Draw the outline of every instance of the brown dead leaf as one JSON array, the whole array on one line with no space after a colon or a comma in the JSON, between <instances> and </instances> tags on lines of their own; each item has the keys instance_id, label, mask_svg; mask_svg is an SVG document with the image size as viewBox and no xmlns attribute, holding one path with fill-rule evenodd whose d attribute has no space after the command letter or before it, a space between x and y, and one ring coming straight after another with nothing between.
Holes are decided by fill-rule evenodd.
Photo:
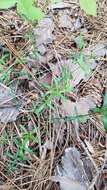
<instances>
[{"instance_id":1,"label":"brown dead leaf","mask_svg":"<svg viewBox=\"0 0 107 190\"><path fill-rule=\"evenodd\" d=\"M59 182L61 190L79 190L86 190L89 182L84 170L82 161L80 159L80 152L74 147L70 148L67 148L63 157L62 158L62 164L57 165L56 171L56 175L52 177L52 180L56 182Z\"/></svg>"},{"instance_id":2,"label":"brown dead leaf","mask_svg":"<svg viewBox=\"0 0 107 190\"><path fill-rule=\"evenodd\" d=\"M75 180L73 180L70 178L66 176L62 177L56 176L57 177L52 177L52 180L56 182L59 182L61 187L61 190L66 190L67 187L67 190L86 190L86 187L82 185L82 184Z\"/></svg>"},{"instance_id":3,"label":"brown dead leaf","mask_svg":"<svg viewBox=\"0 0 107 190\"><path fill-rule=\"evenodd\" d=\"M5 123L15 121L18 115L19 115L19 111L16 105L18 103L16 102L15 101L16 104L13 103L14 96L13 98L12 95L10 88L9 88L6 86L0 83L0 118L1 122Z\"/></svg>"},{"instance_id":4,"label":"brown dead leaf","mask_svg":"<svg viewBox=\"0 0 107 190\"><path fill-rule=\"evenodd\" d=\"M85 96L87 97L81 98L76 102L73 102L69 100L67 100L64 102L62 102L62 108L67 116L73 116L75 115L75 111L76 111L78 115L84 115L88 114L89 110L96 107L96 106L92 100L89 96Z\"/></svg>"},{"instance_id":5,"label":"brown dead leaf","mask_svg":"<svg viewBox=\"0 0 107 190\"><path fill-rule=\"evenodd\" d=\"M52 5L52 3L47 7L52 10L53 9L62 9L71 8L71 4L63 2L59 2L57 3L53 3Z\"/></svg>"},{"instance_id":6,"label":"brown dead leaf","mask_svg":"<svg viewBox=\"0 0 107 190\"><path fill-rule=\"evenodd\" d=\"M46 18L44 18L39 22L38 27L37 26L34 30L34 33L36 41L36 43L37 47L43 44L47 44L52 43L52 42L54 38L53 34L52 33L54 29L54 24L52 18L48 17Z\"/></svg>"},{"instance_id":7,"label":"brown dead leaf","mask_svg":"<svg viewBox=\"0 0 107 190\"><path fill-rule=\"evenodd\" d=\"M47 73L40 78L40 81L42 84L51 85L52 81L52 74L49 72Z\"/></svg>"},{"instance_id":8,"label":"brown dead leaf","mask_svg":"<svg viewBox=\"0 0 107 190\"><path fill-rule=\"evenodd\" d=\"M70 15L67 14L69 13L65 10L61 11L59 13L59 25L58 23L59 27L64 28L71 28L69 29L74 30L74 27L71 21Z\"/></svg>"}]
</instances>

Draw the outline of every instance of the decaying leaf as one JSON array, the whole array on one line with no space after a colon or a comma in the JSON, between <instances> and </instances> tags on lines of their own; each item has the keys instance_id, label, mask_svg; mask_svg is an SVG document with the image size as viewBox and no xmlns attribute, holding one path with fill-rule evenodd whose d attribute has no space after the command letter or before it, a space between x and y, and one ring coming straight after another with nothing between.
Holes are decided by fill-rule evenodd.
<instances>
[{"instance_id":1,"label":"decaying leaf","mask_svg":"<svg viewBox=\"0 0 107 190\"><path fill-rule=\"evenodd\" d=\"M0 118L1 122L6 123L8 122L15 121L18 115L19 115L19 111L16 105L17 104L17 100L14 104L13 101L14 100L15 102L15 97L13 96L12 98L12 94L10 88L9 88L4 85L0 83Z\"/></svg>"},{"instance_id":2,"label":"decaying leaf","mask_svg":"<svg viewBox=\"0 0 107 190\"><path fill-rule=\"evenodd\" d=\"M47 44L52 43L52 42L54 38L53 34L52 33L54 29L54 26L52 18L48 17L43 19L39 22L38 27L37 26L34 30L34 34L36 39L36 43L37 47L43 44Z\"/></svg>"},{"instance_id":3,"label":"decaying leaf","mask_svg":"<svg viewBox=\"0 0 107 190\"><path fill-rule=\"evenodd\" d=\"M65 154L62 158L62 165L58 165L56 169L56 175L53 177L52 178L53 181L61 183L60 184L60 186L61 190L86 190L88 185L88 181L83 165L82 161L80 159L80 152L74 147L72 148L68 148L65 150Z\"/></svg>"},{"instance_id":4,"label":"decaying leaf","mask_svg":"<svg viewBox=\"0 0 107 190\"><path fill-rule=\"evenodd\" d=\"M86 56L91 54L89 53L91 53L93 57L98 58L102 57L107 55L107 41L103 42L100 42L95 45L90 46L89 48L85 48L84 51L84 55Z\"/></svg>"},{"instance_id":5,"label":"decaying leaf","mask_svg":"<svg viewBox=\"0 0 107 190\"><path fill-rule=\"evenodd\" d=\"M61 11L60 13L59 11L59 27L64 28L70 28L72 31L74 27L71 21L70 16L71 15L67 15L69 14L65 11Z\"/></svg>"},{"instance_id":6,"label":"decaying leaf","mask_svg":"<svg viewBox=\"0 0 107 190\"><path fill-rule=\"evenodd\" d=\"M89 111L90 110L96 107L96 106L92 100L91 97L87 96L83 98L80 98L77 102L73 102L69 100L66 100L66 101L62 103L62 108L67 116L71 116L71 117L77 114L78 115L87 115Z\"/></svg>"},{"instance_id":7,"label":"decaying leaf","mask_svg":"<svg viewBox=\"0 0 107 190\"><path fill-rule=\"evenodd\" d=\"M47 7L52 10L53 9L60 9L71 8L71 4L69 3L61 2L57 2L59 3L53 3L52 5L52 3Z\"/></svg>"},{"instance_id":8,"label":"decaying leaf","mask_svg":"<svg viewBox=\"0 0 107 190\"><path fill-rule=\"evenodd\" d=\"M50 85L51 85L52 81L52 74L49 72L46 73L46 74L41 77L39 81L43 84Z\"/></svg>"}]
</instances>

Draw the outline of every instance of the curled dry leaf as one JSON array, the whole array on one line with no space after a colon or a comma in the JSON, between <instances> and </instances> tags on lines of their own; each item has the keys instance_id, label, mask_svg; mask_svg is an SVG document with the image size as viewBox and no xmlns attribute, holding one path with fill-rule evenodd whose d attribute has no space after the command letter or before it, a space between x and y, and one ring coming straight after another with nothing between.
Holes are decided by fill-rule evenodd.
<instances>
[{"instance_id":1,"label":"curled dry leaf","mask_svg":"<svg viewBox=\"0 0 107 190\"><path fill-rule=\"evenodd\" d=\"M86 186L85 188L82 184L81 186L81 183L77 182L79 181L73 180L70 178L65 176L63 177L55 176L57 177L52 177L52 180L56 182L59 182L61 187L61 190L66 190L67 187L67 190L86 190Z\"/></svg>"},{"instance_id":2,"label":"curled dry leaf","mask_svg":"<svg viewBox=\"0 0 107 190\"><path fill-rule=\"evenodd\" d=\"M0 83L0 118L1 122L5 123L15 121L18 115L19 115L19 111L16 105L17 104L17 100L14 105L13 100L15 97L13 96L12 98L12 94L10 88L9 88L4 85Z\"/></svg>"}]
</instances>

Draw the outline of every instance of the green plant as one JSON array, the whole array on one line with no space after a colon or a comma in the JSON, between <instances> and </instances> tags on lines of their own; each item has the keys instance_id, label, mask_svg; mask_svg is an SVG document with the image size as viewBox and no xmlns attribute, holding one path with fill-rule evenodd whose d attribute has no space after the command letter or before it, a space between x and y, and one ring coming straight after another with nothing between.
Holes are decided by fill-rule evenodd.
<instances>
[{"instance_id":1,"label":"green plant","mask_svg":"<svg viewBox=\"0 0 107 190\"><path fill-rule=\"evenodd\" d=\"M104 127L104 128L107 132L107 93L106 91L104 98L103 108L104 107L106 107L106 111L102 114L102 119Z\"/></svg>"},{"instance_id":2,"label":"green plant","mask_svg":"<svg viewBox=\"0 0 107 190\"><path fill-rule=\"evenodd\" d=\"M107 92L104 97L104 102L102 107L100 108L98 108L98 107L91 110L90 110L88 114L82 115L75 114L74 116L67 116L59 118L60 117L57 118L53 118L53 120L52 118L53 122L57 122L59 120L71 121L78 120L80 121L81 119L85 119L86 117L94 115L95 116L96 115L100 115L101 116L105 131L107 131Z\"/></svg>"},{"instance_id":3,"label":"green plant","mask_svg":"<svg viewBox=\"0 0 107 190\"><path fill-rule=\"evenodd\" d=\"M3 52L0 59L0 82L7 83L9 82L10 78L10 74L13 70L12 66L9 66L7 69L6 64L6 62L8 62L10 54L9 53L7 50L3 50Z\"/></svg>"},{"instance_id":4,"label":"green plant","mask_svg":"<svg viewBox=\"0 0 107 190\"><path fill-rule=\"evenodd\" d=\"M32 154L33 152L32 148L29 147L29 142L32 142L34 145L34 143L38 143L38 139L36 135L35 137L36 131L35 129L30 132L27 131L24 126L20 125L21 131L22 129L21 138L19 138L16 136L13 137L12 141L15 151L14 153L9 150L4 154L7 156L8 160L8 166L7 164L8 169L12 170L12 172L15 168L16 170L17 162L25 161L29 158L26 157L26 153Z\"/></svg>"},{"instance_id":5,"label":"green plant","mask_svg":"<svg viewBox=\"0 0 107 190\"><path fill-rule=\"evenodd\" d=\"M81 9L82 9L89 15L91 15L96 16L97 14L97 9L96 0L79 0Z\"/></svg>"},{"instance_id":6,"label":"green plant","mask_svg":"<svg viewBox=\"0 0 107 190\"><path fill-rule=\"evenodd\" d=\"M66 67L62 67L61 72L61 76L58 78L54 76L52 80L52 82L51 86L45 84L41 84L43 85L41 86L45 88L45 93L41 94L40 98L40 102L35 105L35 102L33 105L33 112L35 112L37 114L41 113L44 109L48 107L48 108L53 109L53 103L57 97L59 99L65 100L66 96L65 95L70 92L74 90L73 89L70 84L70 80L71 78L70 73Z\"/></svg>"},{"instance_id":7,"label":"green plant","mask_svg":"<svg viewBox=\"0 0 107 190\"><path fill-rule=\"evenodd\" d=\"M72 58L75 64L78 64L83 71L86 75L91 73L90 65L86 63L85 64L85 59L83 50L85 45L84 40L82 34L79 35L81 36L78 36L75 40L75 42L79 50L79 52L75 54L73 54Z\"/></svg>"},{"instance_id":8,"label":"green plant","mask_svg":"<svg viewBox=\"0 0 107 190\"><path fill-rule=\"evenodd\" d=\"M19 1L17 0L1 0L0 3L0 9L7 9L14 6L16 3L17 2Z\"/></svg>"},{"instance_id":9,"label":"green plant","mask_svg":"<svg viewBox=\"0 0 107 190\"><path fill-rule=\"evenodd\" d=\"M34 0L0 0L0 9L7 9L12 7L16 5L17 5L17 10L18 14L29 20L33 21L41 19L43 16L43 14L40 8L34 6Z\"/></svg>"}]
</instances>

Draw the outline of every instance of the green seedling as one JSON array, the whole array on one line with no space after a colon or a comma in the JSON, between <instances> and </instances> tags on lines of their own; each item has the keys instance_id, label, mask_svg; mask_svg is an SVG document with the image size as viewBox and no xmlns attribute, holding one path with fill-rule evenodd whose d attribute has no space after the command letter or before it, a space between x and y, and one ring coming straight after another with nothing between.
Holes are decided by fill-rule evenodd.
<instances>
[{"instance_id":1,"label":"green seedling","mask_svg":"<svg viewBox=\"0 0 107 190\"><path fill-rule=\"evenodd\" d=\"M6 63L9 59L10 54L9 56L9 54L10 53L4 50L0 59L0 82L5 83L3 84L7 84L10 80L10 74L13 70L13 66L8 66L10 67L6 68Z\"/></svg>"},{"instance_id":2,"label":"green seedling","mask_svg":"<svg viewBox=\"0 0 107 190\"><path fill-rule=\"evenodd\" d=\"M29 142L31 141L34 145L34 143L38 143L38 139L37 136L35 137L36 132L35 128L34 130L30 132L26 131L24 127L22 126L20 126L22 131L24 131L21 134L21 138L19 138L15 136L14 136L12 140L13 144L13 145L16 150L14 154L10 151L8 151L7 150L6 155L9 161L8 162L8 169L9 167L12 172L15 168L16 169L18 161L19 162L20 162L28 160L28 157L27 159L26 154L32 154L33 152L32 148L29 147Z\"/></svg>"},{"instance_id":3,"label":"green seedling","mask_svg":"<svg viewBox=\"0 0 107 190\"><path fill-rule=\"evenodd\" d=\"M55 77L53 77L53 78L51 86L44 84L42 84L42 87L44 87L46 91L45 93L41 94L40 98L40 102L35 105L37 106L33 106L34 108L33 112L37 113L35 114L39 114L46 108L53 109L53 101L54 103L55 99L58 99L65 100L66 96L65 95L70 92L74 90L73 89L70 84L70 82L71 78L70 73L67 69L68 68L62 67L61 72L61 76L59 78Z\"/></svg>"},{"instance_id":4,"label":"green seedling","mask_svg":"<svg viewBox=\"0 0 107 190\"><path fill-rule=\"evenodd\" d=\"M105 131L107 131L107 92L104 97L104 102L102 107L100 108L95 108L89 111L89 113L84 115L80 115L76 114L73 116L67 116L59 118L60 117L56 118L51 119L53 120L51 121L56 122L59 120L60 122L60 120L69 121L79 120L81 123L81 120L86 120L84 119L90 116L101 115L102 120L104 127Z\"/></svg>"},{"instance_id":5,"label":"green seedling","mask_svg":"<svg viewBox=\"0 0 107 190\"><path fill-rule=\"evenodd\" d=\"M79 35L81 36L78 36L75 40L75 42L79 50L79 52L75 54L72 55L72 59L75 64L78 64L82 71L87 75L89 75L91 73L90 64L85 63L85 59L83 50L85 46L84 40L82 34Z\"/></svg>"}]
</instances>

